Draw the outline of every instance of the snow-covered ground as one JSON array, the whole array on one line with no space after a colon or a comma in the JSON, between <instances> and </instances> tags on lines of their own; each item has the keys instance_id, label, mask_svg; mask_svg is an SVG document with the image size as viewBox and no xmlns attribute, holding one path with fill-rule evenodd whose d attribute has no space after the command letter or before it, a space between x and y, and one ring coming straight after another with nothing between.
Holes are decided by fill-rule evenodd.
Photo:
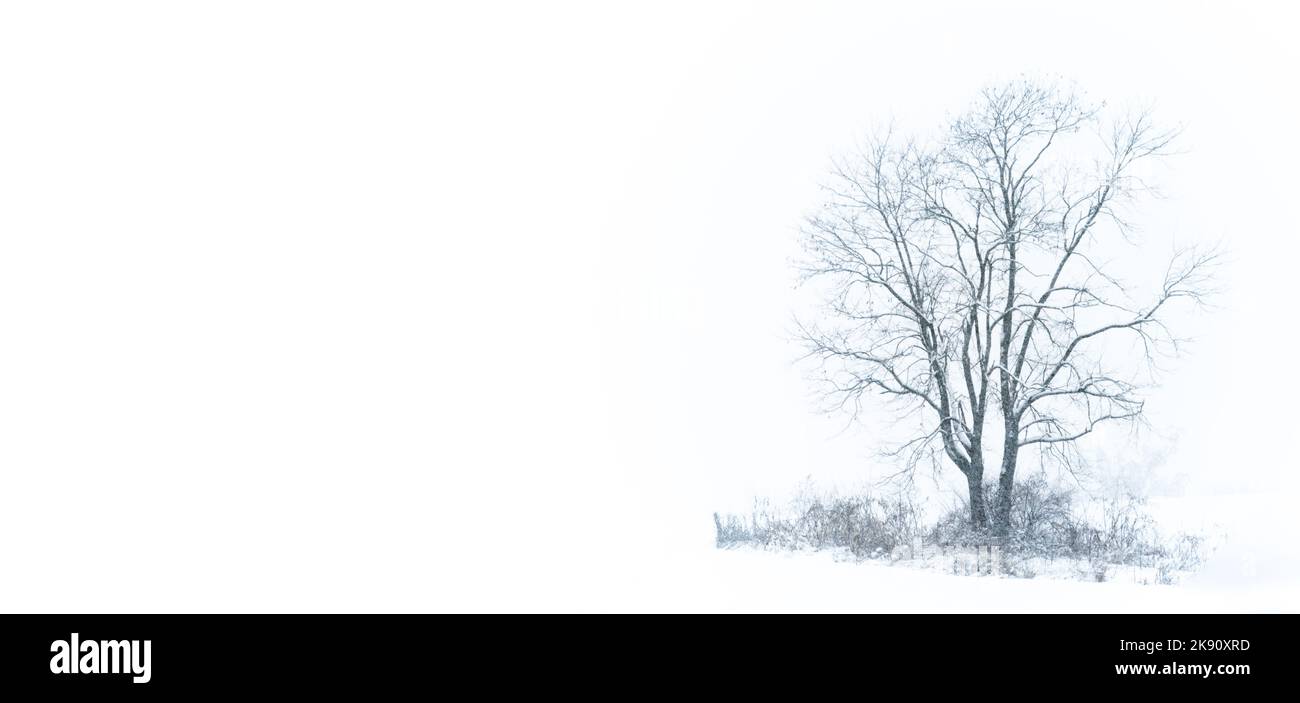
<instances>
[{"instance_id":1,"label":"snow-covered ground","mask_svg":"<svg viewBox=\"0 0 1300 703\"><path fill-rule=\"evenodd\" d=\"M704 609L728 611L896 612L1196 612L1289 611L1297 609L1296 592L1249 590L1250 597L1236 590L1211 587L1139 585L1120 580L1103 583L1049 579L1024 579L983 576L960 576L874 562L836 562L830 554L777 554L746 550L720 551L706 570L711 578L707 599L699 602Z\"/></svg>"},{"instance_id":2,"label":"snow-covered ground","mask_svg":"<svg viewBox=\"0 0 1300 703\"><path fill-rule=\"evenodd\" d=\"M996 576L966 576L883 561L856 562L830 552L794 552L715 548L707 519L683 538L647 551L610 548L594 559L572 554L525 569L529 577L495 585L492 596L508 609L578 611L697 612L890 612L1163 613L1300 612L1300 559L1291 536L1297 532L1282 495L1231 495L1154 501L1152 508L1168 526L1179 529L1218 530L1221 543L1202 569L1178 585L1140 584L1120 576L1103 583L1057 578L1050 574L1031 579Z\"/></svg>"},{"instance_id":3,"label":"snow-covered ground","mask_svg":"<svg viewBox=\"0 0 1300 703\"><path fill-rule=\"evenodd\" d=\"M1300 612L1300 555L1292 538L1297 531L1294 513L1287 510L1285 496L1232 495L1154 500L1151 509L1165 527L1203 531L1222 540L1203 568L1180 585L1141 585L1119 577L1102 583L1043 578L1028 579L982 576L962 576L882 562L837 560L832 553L785 553L746 549L703 551L687 556L677 565L701 586L695 599L681 603L693 609L735 611L900 612Z\"/></svg>"},{"instance_id":4,"label":"snow-covered ground","mask_svg":"<svg viewBox=\"0 0 1300 703\"><path fill-rule=\"evenodd\" d=\"M1136 584L1119 579L1102 583L1045 578L1023 579L1001 576L963 576L881 562L856 562L838 559L832 553L787 553L742 549L706 550L624 571L622 577L603 584L611 588L585 598L549 604L560 609L689 612L930 612L1123 613L1162 612L1300 612L1300 587L1295 579L1251 581L1238 565L1259 562L1247 549L1218 558L1201 576L1177 586Z\"/></svg>"}]
</instances>

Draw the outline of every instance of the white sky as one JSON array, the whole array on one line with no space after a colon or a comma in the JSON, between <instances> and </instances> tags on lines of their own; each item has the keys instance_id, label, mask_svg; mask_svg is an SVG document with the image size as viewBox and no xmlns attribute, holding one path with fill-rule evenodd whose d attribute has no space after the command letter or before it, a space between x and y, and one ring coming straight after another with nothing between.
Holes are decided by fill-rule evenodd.
<instances>
[{"instance_id":1,"label":"white sky","mask_svg":"<svg viewBox=\"0 0 1300 703\"><path fill-rule=\"evenodd\" d=\"M986 83L1025 72L1062 75L1115 104L1151 101L1168 122L1186 124L1182 155L1163 177L1168 195L1143 222L1150 246L1221 239L1233 256L1220 313L1189 320L1202 341L1151 400L1153 420L1180 439L1173 461L1192 491L1274 490L1293 470L1293 289L1296 231L1287 209L1297 189L1295 10L1282 3L799 3L430 3L232 2L196 7L159 3L12 3L0 10L0 521L1 601L12 609L434 609L511 597L513 587L491 577L500 563L524 564L557 591L615 542L666 550L710 536L709 511L787 490L805 476L850 483L870 475L870 430L816 417L784 334L793 302L788 257L830 159L883 120L929 129ZM86 594L79 579L93 572L106 586Z\"/></svg>"},{"instance_id":2,"label":"white sky","mask_svg":"<svg viewBox=\"0 0 1300 703\"><path fill-rule=\"evenodd\" d=\"M1288 77L1296 55L1277 13L1243 8L1230 13L1194 4L1042 8L1042 4L968 3L940 8L814 6L818 10L737 12L694 55L697 67L688 71L629 181L626 212L611 219L623 291L618 357L633 355L627 371L645 381L633 435L650 425L673 441L650 443L669 455L655 458L675 479L665 493L707 495L714 505L742 506L754 493L780 496L804 475L845 484L872 470L871 427L837 436L841 423L809 416L806 384L788 362L794 351L780 338L791 308L787 262L799 216L819 201L815 188L831 155L846 149L871 125L894 119L901 128L931 129L986 82L1026 72L1066 76L1094 97L1118 106L1153 104L1158 118L1185 126L1180 154L1156 175L1167 197L1139 212L1143 250L1115 249L1113 256L1163 256L1176 244L1221 241L1229 253L1218 312L1184 315L1183 328L1199 340L1186 358L1173 363L1148 407L1155 430L1177 447L1163 471L1189 492L1272 489L1284 473L1276 445L1261 437L1286 437L1294 423L1293 379L1284 371L1263 383L1240 376L1247 369L1264 369L1267 348L1292 348L1290 280L1296 244L1270 205L1287 201L1296 184L1295 92Z\"/></svg>"}]
</instances>

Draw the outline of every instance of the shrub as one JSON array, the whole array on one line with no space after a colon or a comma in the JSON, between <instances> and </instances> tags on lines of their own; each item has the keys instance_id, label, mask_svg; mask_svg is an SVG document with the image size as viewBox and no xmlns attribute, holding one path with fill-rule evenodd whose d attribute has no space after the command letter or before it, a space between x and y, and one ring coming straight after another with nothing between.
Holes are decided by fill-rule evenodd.
<instances>
[{"instance_id":1,"label":"shrub","mask_svg":"<svg viewBox=\"0 0 1300 703\"><path fill-rule=\"evenodd\" d=\"M898 554L898 548L921 542L943 548L976 546L995 542L1001 546L1003 572L1031 579L1040 572L1045 561L1069 560L1078 579L1105 581L1118 566L1149 568L1156 583L1175 583L1178 575L1198 568L1205 555L1205 541L1197 535L1162 536L1140 500L1127 495L1094 505L1092 515L1084 515L1073 492L1054 487L1042 476L1033 476L1019 482L1013 490L1008 533L998 538L971 528L967 506L961 505L947 510L926 528L917 505L904 494L885 499L864 495L820 495L806 487L787 508L778 511L768 501L756 501L748 520L739 516L714 514L717 546L724 548L747 544L780 549L843 549L859 559L876 558ZM990 506L997 500L996 485L986 487Z\"/></svg>"},{"instance_id":2,"label":"shrub","mask_svg":"<svg viewBox=\"0 0 1300 703\"><path fill-rule=\"evenodd\" d=\"M919 534L920 519L914 505L910 501L900 498L885 500L866 496L820 496L805 492L784 511L774 509L765 501L757 501L747 521L735 515L714 515L717 545L724 548L743 544L792 549L820 549L841 548L860 558L869 558L888 554L901 545L908 544Z\"/></svg>"}]
</instances>

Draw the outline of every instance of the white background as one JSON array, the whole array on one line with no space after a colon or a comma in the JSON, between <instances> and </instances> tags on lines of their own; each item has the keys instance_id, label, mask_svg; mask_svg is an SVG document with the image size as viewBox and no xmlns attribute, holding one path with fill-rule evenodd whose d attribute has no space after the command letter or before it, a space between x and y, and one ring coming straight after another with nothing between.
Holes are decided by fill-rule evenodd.
<instances>
[{"instance_id":1,"label":"white background","mask_svg":"<svg viewBox=\"0 0 1300 703\"><path fill-rule=\"evenodd\" d=\"M1158 117L1185 127L1183 150L1162 176L1167 195L1140 224L1154 251L1178 242L1223 241L1231 255L1219 311L1186 319L1200 341L1151 400L1152 419L1177 448L1163 468L1188 495L1295 494L1294 281L1297 130L1295 11L1285 3L636 3L50 2L4 4L0 18L0 608L18 611L336 611L692 608L700 584L661 565L712 540L711 511L786 492L806 475L828 483L865 480L874 473L871 429L817 416L785 336L795 303L788 257L829 162L877 123L930 129L987 83L1021 74L1060 75L1115 105L1154 103Z\"/></svg>"}]
</instances>

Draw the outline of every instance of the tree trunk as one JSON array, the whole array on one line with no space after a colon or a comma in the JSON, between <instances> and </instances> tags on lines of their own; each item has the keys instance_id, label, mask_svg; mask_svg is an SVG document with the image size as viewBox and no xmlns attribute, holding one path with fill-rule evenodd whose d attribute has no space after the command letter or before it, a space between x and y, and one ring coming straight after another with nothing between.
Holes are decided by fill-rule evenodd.
<instances>
[{"instance_id":1,"label":"tree trunk","mask_svg":"<svg viewBox=\"0 0 1300 703\"><path fill-rule=\"evenodd\" d=\"M1004 445L1002 462L993 520L994 532L999 537L1006 536L1009 530L1015 475L1017 464L1019 446L1016 440L1019 431L1013 430L1008 430Z\"/></svg>"},{"instance_id":2,"label":"tree trunk","mask_svg":"<svg viewBox=\"0 0 1300 703\"><path fill-rule=\"evenodd\" d=\"M970 515L971 527L978 531L988 530L988 518L983 481L983 467L975 464L967 474L968 482Z\"/></svg>"}]
</instances>

